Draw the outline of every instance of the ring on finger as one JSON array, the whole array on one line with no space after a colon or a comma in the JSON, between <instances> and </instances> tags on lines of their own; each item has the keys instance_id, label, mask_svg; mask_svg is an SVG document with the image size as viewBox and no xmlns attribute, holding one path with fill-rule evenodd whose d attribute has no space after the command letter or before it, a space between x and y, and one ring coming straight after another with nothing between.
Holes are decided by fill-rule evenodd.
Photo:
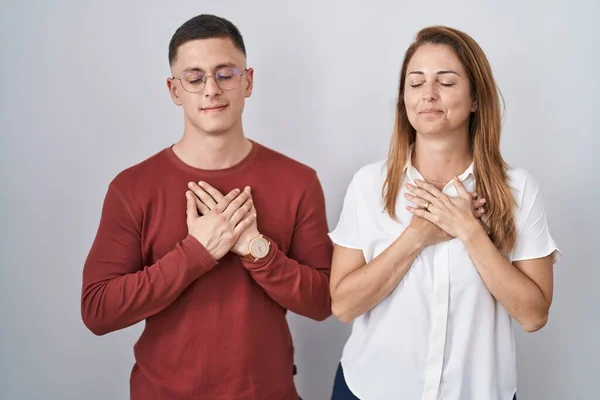
<instances>
[{"instance_id":1,"label":"ring on finger","mask_svg":"<svg viewBox=\"0 0 600 400\"><path fill-rule=\"evenodd\" d=\"M430 208L431 202L428 200L426 200L423 206L423 209L427 210L428 212L429 210L429 206Z\"/></svg>"}]
</instances>

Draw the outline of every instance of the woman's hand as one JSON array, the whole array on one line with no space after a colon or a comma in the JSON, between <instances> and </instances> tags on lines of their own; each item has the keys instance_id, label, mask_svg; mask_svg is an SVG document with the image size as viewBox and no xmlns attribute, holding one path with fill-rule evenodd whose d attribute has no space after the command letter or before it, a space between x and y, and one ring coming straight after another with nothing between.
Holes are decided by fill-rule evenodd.
<instances>
[{"instance_id":1,"label":"woman's hand","mask_svg":"<svg viewBox=\"0 0 600 400\"><path fill-rule=\"evenodd\" d=\"M409 184L406 185L410 193L406 193L405 197L419 207L412 207L408 206L407 209L412 214L427 220L434 224L447 233L452 236L462 240L474 227L478 227L478 219L483 215L484 211L481 206L485 203L485 199L473 200L473 194L469 194L459 179L455 175L453 182L458 191L459 197L454 197L448 196L432 185L422 180L415 180L416 186Z\"/></svg>"}]
</instances>

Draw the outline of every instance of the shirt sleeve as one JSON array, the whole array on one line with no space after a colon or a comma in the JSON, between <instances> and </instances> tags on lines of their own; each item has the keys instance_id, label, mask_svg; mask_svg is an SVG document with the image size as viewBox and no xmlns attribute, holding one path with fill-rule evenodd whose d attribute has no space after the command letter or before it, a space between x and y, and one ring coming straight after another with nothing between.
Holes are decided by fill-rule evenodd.
<instances>
[{"instance_id":1,"label":"shirt sleeve","mask_svg":"<svg viewBox=\"0 0 600 400\"><path fill-rule=\"evenodd\" d=\"M348 248L362 250L359 232L358 205L358 181L357 174L355 174L350 183L347 189L343 204L342 210L336 227L329 235L333 242L338 245Z\"/></svg>"},{"instance_id":2,"label":"shirt sleeve","mask_svg":"<svg viewBox=\"0 0 600 400\"><path fill-rule=\"evenodd\" d=\"M562 253L558 248L550 233L543 202L538 183L529 175L525 184L520 210L517 213L515 222L517 225L518 235L516 243L512 253L511 261L517 261L533 259L545 257L552 254L553 256L553 263L555 263L562 257Z\"/></svg>"},{"instance_id":3,"label":"shirt sleeve","mask_svg":"<svg viewBox=\"0 0 600 400\"><path fill-rule=\"evenodd\" d=\"M135 217L117 189L111 184L105 198L99 228L83 268L81 306L82 321L94 334L101 335L128 327L161 311L171 304L188 285L215 266L217 262L193 236L188 235L176 244L174 249L152 265L144 265L141 252L140 219Z\"/></svg>"},{"instance_id":4,"label":"shirt sleeve","mask_svg":"<svg viewBox=\"0 0 600 400\"><path fill-rule=\"evenodd\" d=\"M320 183L315 173L312 183L308 185L299 205L292 242L288 254L279 249L274 241L270 239L271 245L269 254L264 258L256 262L242 258L242 263L248 270L253 278L265 291L270 297L282 307L295 313L319 321L323 320L331 315L331 301L329 291L329 278L333 247L330 239L327 234L328 230L325 209L325 197Z\"/></svg>"}]
</instances>

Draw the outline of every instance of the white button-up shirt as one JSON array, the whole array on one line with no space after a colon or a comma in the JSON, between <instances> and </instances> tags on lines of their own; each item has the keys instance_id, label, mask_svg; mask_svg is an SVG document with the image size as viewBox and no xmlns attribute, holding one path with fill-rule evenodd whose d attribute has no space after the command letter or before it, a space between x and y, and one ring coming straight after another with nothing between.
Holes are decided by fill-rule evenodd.
<instances>
[{"instance_id":1,"label":"white button-up shirt","mask_svg":"<svg viewBox=\"0 0 600 400\"><path fill-rule=\"evenodd\" d=\"M515 349L511 317L489 292L461 241L453 239L423 249L396 288L373 309L354 320L350 337L345 345L341 361L348 387L361 400L511 400L517 387ZM412 216L404 207L411 204L404 196L406 182L424 178L411 164L409 157L396 207L399 222L393 221L385 211L381 194L386 175L386 160L365 166L355 174L348 188L338 225L330 235L334 243L344 247L362 250L366 261L370 262L393 242L409 224ZM553 254L556 261L561 254L550 234L537 182L524 170L512 169L508 171L510 188L517 204L514 214L518 233L517 243L511 254L506 255L511 262L542 257ZM476 188L472 164L459 178L470 193ZM457 196L456 187L450 182L442 191L449 196Z\"/></svg>"}]
</instances>

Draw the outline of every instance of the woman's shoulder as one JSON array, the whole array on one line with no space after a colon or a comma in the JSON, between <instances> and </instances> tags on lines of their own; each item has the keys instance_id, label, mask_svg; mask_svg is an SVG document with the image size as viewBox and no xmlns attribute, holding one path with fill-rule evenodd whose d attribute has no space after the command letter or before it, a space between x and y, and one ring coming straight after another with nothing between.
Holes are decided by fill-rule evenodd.
<instances>
[{"instance_id":1,"label":"woman's shoulder","mask_svg":"<svg viewBox=\"0 0 600 400\"><path fill-rule=\"evenodd\" d=\"M540 188L538 182L532 174L528 170L521 168L509 168L507 171L508 181L508 185L513 195L513 197L519 209L533 202L539 195Z\"/></svg>"},{"instance_id":2,"label":"woman's shoulder","mask_svg":"<svg viewBox=\"0 0 600 400\"><path fill-rule=\"evenodd\" d=\"M361 199L361 203L365 203L370 204L374 202L378 204L381 200L381 191L385 181L387 165L385 159L364 165L357 170L353 175L347 189L347 194L351 196L355 199Z\"/></svg>"},{"instance_id":3,"label":"woman's shoulder","mask_svg":"<svg viewBox=\"0 0 600 400\"><path fill-rule=\"evenodd\" d=\"M383 159L364 165L356 171L353 177L353 182L356 181L362 184L367 183L379 182L379 181L383 182L385 180L387 167L387 159Z\"/></svg>"},{"instance_id":4,"label":"woman's shoulder","mask_svg":"<svg viewBox=\"0 0 600 400\"><path fill-rule=\"evenodd\" d=\"M508 182L509 187L513 190L523 191L523 190L538 186L538 183L534 176L527 170L523 168L516 168L512 167L507 170Z\"/></svg>"},{"instance_id":5,"label":"woman's shoulder","mask_svg":"<svg viewBox=\"0 0 600 400\"><path fill-rule=\"evenodd\" d=\"M527 183L525 182L534 180L533 175L527 170L523 168L515 167L511 167L507 169L507 174L509 179L509 183L515 183L516 185Z\"/></svg>"}]
</instances>

